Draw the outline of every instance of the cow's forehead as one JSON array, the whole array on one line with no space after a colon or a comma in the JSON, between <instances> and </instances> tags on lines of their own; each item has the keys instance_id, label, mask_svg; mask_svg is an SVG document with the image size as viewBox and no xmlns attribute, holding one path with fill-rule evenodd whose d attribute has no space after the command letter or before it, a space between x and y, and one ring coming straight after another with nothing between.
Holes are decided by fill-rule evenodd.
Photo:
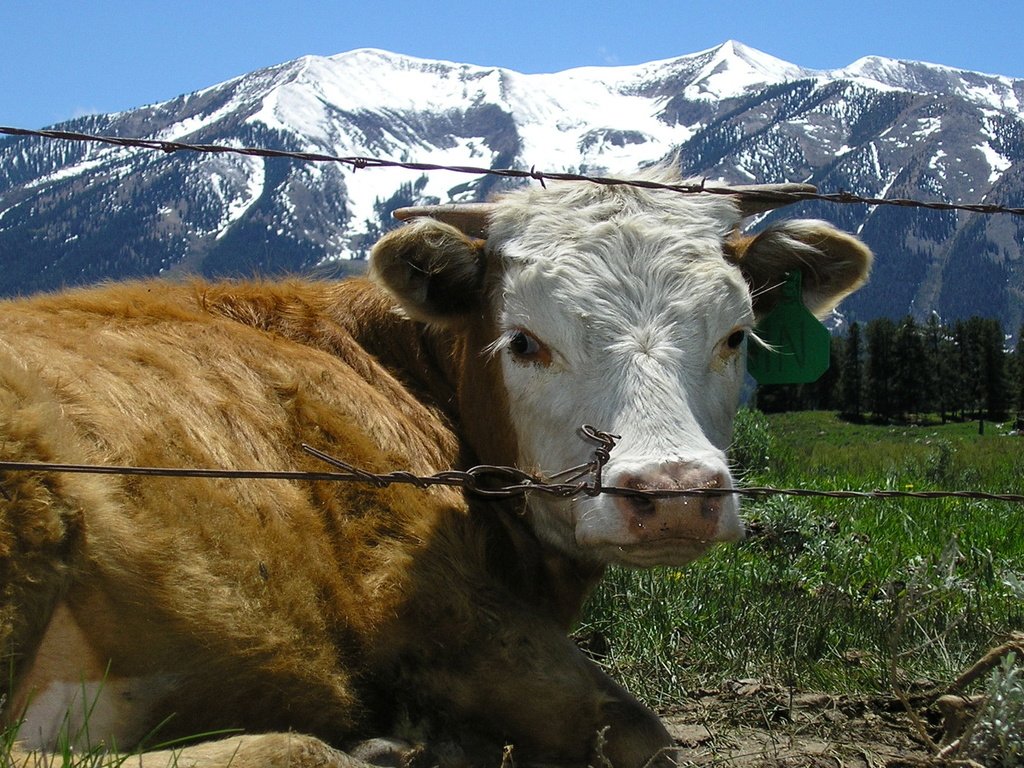
<instances>
[{"instance_id":1,"label":"cow's forehead","mask_svg":"<svg viewBox=\"0 0 1024 768\"><path fill-rule=\"evenodd\" d=\"M501 291L505 313L524 317L544 305L556 314L586 316L591 327L602 320L633 325L666 323L672 318L695 317L712 324L748 321L750 312L747 291L738 269L723 258L723 240L739 224L739 214L730 200L714 196L684 196L673 192L612 188L577 189L518 193L503 200L493 218L488 246L503 263Z\"/></svg>"},{"instance_id":2,"label":"cow's forehead","mask_svg":"<svg viewBox=\"0 0 1024 768\"><path fill-rule=\"evenodd\" d=\"M495 208L490 225L489 243L504 251L514 242L523 247L519 257L535 254L539 257L552 253L559 243L587 240L597 234L601 225L620 223L630 219L650 221L648 232L652 238L680 242L719 242L739 225L741 217L738 208L730 198L719 195L689 195L666 190L651 190L625 186L576 185L560 185L549 189L524 189L506 195Z\"/></svg>"}]
</instances>

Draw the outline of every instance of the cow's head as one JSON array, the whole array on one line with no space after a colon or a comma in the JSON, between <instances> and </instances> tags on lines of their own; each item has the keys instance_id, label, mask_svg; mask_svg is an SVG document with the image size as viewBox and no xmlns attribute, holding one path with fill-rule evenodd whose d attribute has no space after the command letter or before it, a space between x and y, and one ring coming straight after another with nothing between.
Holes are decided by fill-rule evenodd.
<instances>
[{"instance_id":1,"label":"cow's head","mask_svg":"<svg viewBox=\"0 0 1024 768\"><path fill-rule=\"evenodd\" d=\"M604 471L604 484L639 489L732 488L726 454L744 372L744 348L758 314L770 307L787 271L802 269L805 301L821 316L865 280L872 254L858 241L817 220L780 224L750 238L737 234L743 217L780 203L740 202L728 196L577 184L513 192L486 206L410 209L398 214L413 221L384 237L374 250L372 270L411 317L451 329L464 343L460 404L463 434L481 462L514 465L545 476L588 461L593 448L577 437L584 423L621 436ZM640 498L604 495L566 500L536 494L528 503L532 526L543 540L577 559L638 565L679 564L692 560L716 541L737 540L743 533L735 495Z\"/></svg>"}]
</instances>

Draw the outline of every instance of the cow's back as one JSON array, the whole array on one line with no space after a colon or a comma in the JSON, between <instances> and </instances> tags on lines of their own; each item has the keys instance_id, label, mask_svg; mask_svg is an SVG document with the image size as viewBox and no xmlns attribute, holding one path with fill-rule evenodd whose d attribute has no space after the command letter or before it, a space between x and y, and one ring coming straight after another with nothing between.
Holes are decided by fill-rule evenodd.
<instances>
[{"instance_id":1,"label":"cow's back","mask_svg":"<svg viewBox=\"0 0 1024 768\"><path fill-rule=\"evenodd\" d=\"M108 690L178 714L159 736L244 724L248 729L287 727L290 718L305 731L327 734L349 731L361 714L353 671L366 669L366 657L388 652L377 641L408 589L403 563L460 499L452 492L286 481L5 473L0 497L0 568L5 586L1 631L16 650L36 647L54 604L76 635L81 658L114 659L102 674ZM0 304L0 453L5 460L113 465L321 471L330 469L300 451L304 441L366 470L410 469L423 474L452 466L456 448L453 435L354 342L341 355L207 311L203 287L139 283ZM18 706L34 693L75 679L72 668L63 674L71 680L31 677L31 659L16 656Z\"/></svg>"}]
</instances>

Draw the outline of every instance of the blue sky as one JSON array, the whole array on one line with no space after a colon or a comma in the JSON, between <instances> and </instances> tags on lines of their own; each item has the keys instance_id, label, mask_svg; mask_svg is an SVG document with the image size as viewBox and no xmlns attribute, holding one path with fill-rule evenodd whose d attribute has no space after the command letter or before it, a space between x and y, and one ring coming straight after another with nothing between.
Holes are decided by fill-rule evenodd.
<instances>
[{"instance_id":1,"label":"blue sky","mask_svg":"<svg viewBox=\"0 0 1024 768\"><path fill-rule=\"evenodd\" d=\"M793 63L817 69L841 67L867 54L921 60L1024 79L1024 3L1013 0L958 2L951 0L722 0L603 2L599 0L475 0L471 2L387 0L284 2L97 0L4 0L0 13L0 124L36 128L83 114L121 110L168 99L253 70L309 54L328 55L360 47L376 47L416 56L507 67L525 72L552 72L576 66L631 64L696 52L732 38Z\"/></svg>"}]
</instances>

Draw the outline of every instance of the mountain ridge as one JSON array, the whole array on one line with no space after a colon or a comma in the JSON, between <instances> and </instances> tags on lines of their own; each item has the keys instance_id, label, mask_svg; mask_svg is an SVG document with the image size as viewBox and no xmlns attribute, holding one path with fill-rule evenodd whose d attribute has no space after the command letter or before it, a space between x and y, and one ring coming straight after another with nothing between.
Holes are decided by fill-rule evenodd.
<instances>
[{"instance_id":1,"label":"mountain ridge","mask_svg":"<svg viewBox=\"0 0 1024 768\"><path fill-rule=\"evenodd\" d=\"M1024 198L1024 81L925 63L867 56L839 70L814 70L785 62L734 40L681 57L618 67L579 67L556 73L525 74L495 67L422 59L370 48L284 62L158 104L62 123L68 129L172 141L228 144L433 163L616 174L677 156L686 175L730 182L812 182L825 191L846 190L860 195L1013 204ZM353 171L333 165L227 156L166 157L129 150L18 139L0 142L0 287L8 295L109 278L195 271L211 276L283 273L359 257L390 223L389 210L404 203L479 199L509 186L507 181L439 172L422 175L392 169ZM785 212L826 218L864 237L879 255L873 283L847 303L852 318L979 314L998 317L1011 332L1024 320L1024 228L1019 219L805 203Z\"/></svg>"}]
</instances>

